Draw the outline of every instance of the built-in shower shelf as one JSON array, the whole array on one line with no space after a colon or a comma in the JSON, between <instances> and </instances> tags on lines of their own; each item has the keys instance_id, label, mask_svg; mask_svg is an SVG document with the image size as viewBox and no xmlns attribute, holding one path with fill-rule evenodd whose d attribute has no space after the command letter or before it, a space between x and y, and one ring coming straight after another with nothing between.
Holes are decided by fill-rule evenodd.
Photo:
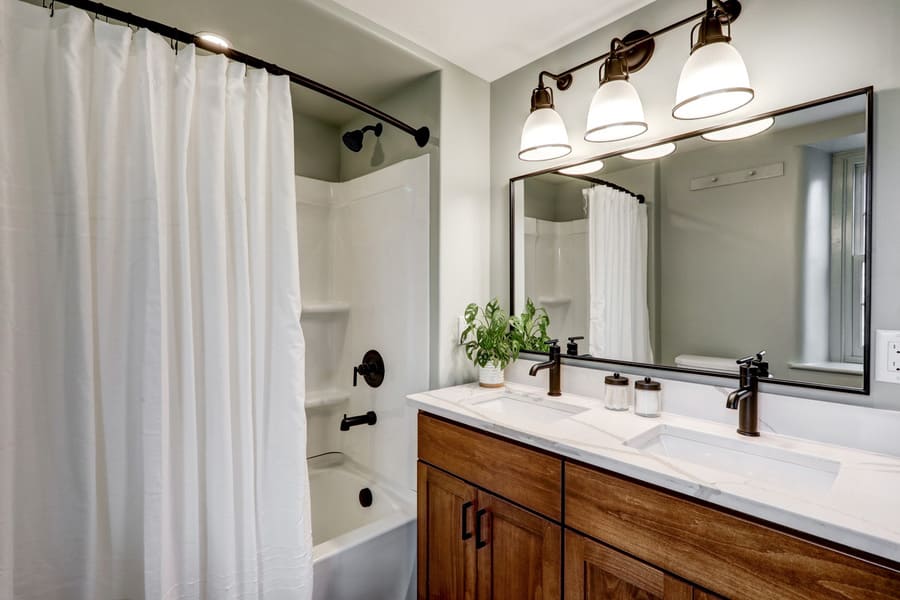
<instances>
[{"instance_id":1,"label":"built-in shower shelf","mask_svg":"<svg viewBox=\"0 0 900 600\"><path fill-rule=\"evenodd\" d=\"M544 306L559 306L571 303L572 299L570 297L560 296L539 296L537 299L537 304Z\"/></svg>"},{"instance_id":2,"label":"built-in shower shelf","mask_svg":"<svg viewBox=\"0 0 900 600\"><path fill-rule=\"evenodd\" d=\"M341 315L349 312L351 306L346 302L335 301L331 302L316 302L302 305L302 309L301 318L306 316L313 317L318 316Z\"/></svg>"},{"instance_id":3,"label":"built-in shower shelf","mask_svg":"<svg viewBox=\"0 0 900 600\"><path fill-rule=\"evenodd\" d=\"M307 393L305 404L306 408L310 409L325 408L342 404L349 401L350 395L348 391L344 390L335 390L315 390Z\"/></svg>"}]
</instances>

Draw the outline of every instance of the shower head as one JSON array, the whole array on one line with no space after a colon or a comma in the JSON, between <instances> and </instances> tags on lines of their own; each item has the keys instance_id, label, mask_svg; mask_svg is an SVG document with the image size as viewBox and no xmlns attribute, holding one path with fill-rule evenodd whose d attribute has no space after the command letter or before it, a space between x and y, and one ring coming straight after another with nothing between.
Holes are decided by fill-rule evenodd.
<instances>
[{"instance_id":1,"label":"shower head","mask_svg":"<svg viewBox=\"0 0 900 600\"><path fill-rule=\"evenodd\" d=\"M345 146L352 152L359 152L362 148L364 135L366 131L373 131L376 137L380 137L383 130L383 126L380 122L373 125L369 125L357 130L349 131L342 135L342 140Z\"/></svg>"}]
</instances>

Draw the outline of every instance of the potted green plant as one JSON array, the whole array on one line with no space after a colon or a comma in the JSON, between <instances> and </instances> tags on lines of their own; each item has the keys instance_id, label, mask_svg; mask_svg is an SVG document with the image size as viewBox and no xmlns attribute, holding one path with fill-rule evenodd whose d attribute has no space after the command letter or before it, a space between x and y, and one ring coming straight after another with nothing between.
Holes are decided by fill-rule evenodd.
<instances>
[{"instance_id":1,"label":"potted green plant","mask_svg":"<svg viewBox=\"0 0 900 600\"><path fill-rule=\"evenodd\" d=\"M527 297L525 308L519 316L510 318L510 335L515 349L513 358L517 358L520 351L531 351L546 352L549 339L548 329L550 320L546 309L542 307L538 308L531 299Z\"/></svg>"},{"instance_id":2,"label":"potted green plant","mask_svg":"<svg viewBox=\"0 0 900 600\"><path fill-rule=\"evenodd\" d=\"M501 309L498 299L494 298L483 307L471 302L466 308L464 314L466 326L461 335L460 342L464 344L466 355L479 369L479 384L484 387L503 387L503 371L509 363L518 353L510 334L510 319L506 312Z\"/></svg>"},{"instance_id":3,"label":"potted green plant","mask_svg":"<svg viewBox=\"0 0 900 600\"><path fill-rule=\"evenodd\" d=\"M466 326L461 335L461 341L464 345L467 357L479 368L479 384L484 387L502 387L504 383L504 370L509 363L517 358L521 350L546 351L548 336L549 317L545 309L536 307L531 298L527 299L525 308L519 316L510 317L500 307L499 302L495 297L482 308L473 302L467 306L464 315Z\"/></svg>"}]
</instances>

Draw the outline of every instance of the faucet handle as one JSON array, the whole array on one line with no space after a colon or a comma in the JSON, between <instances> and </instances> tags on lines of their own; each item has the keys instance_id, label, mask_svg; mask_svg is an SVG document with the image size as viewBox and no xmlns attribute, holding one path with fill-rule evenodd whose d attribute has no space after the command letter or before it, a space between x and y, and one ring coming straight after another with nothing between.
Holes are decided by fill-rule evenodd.
<instances>
[{"instance_id":1,"label":"faucet handle","mask_svg":"<svg viewBox=\"0 0 900 600\"><path fill-rule=\"evenodd\" d=\"M736 364L743 366L749 365L756 359L756 355L751 355L736 360Z\"/></svg>"},{"instance_id":2,"label":"faucet handle","mask_svg":"<svg viewBox=\"0 0 900 600\"><path fill-rule=\"evenodd\" d=\"M762 350L755 354L747 356L736 360L737 365L744 365L759 364L763 363L763 359L767 352L766 350Z\"/></svg>"},{"instance_id":3,"label":"faucet handle","mask_svg":"<svg viewBox=\"0 0 900 600\"><path fill-rule=\"evenodd\" d=\"M550 339L545 342L547 345L552 347L558 345L559 340L557 339Z\"/></svg>"},{"instance_id":4,"label":"faucet handle","mask_svg":"<svg viewBox=\"0 0 900 600\"><path fill-rule=\"evenodd\" d=\"M762 350L755 355L755 357L751 363L751 365L755 365L758 369L758 377L764 378L769 377L769 369L768 371L769 364L764 358L766 354L766 350Z\"/></svg>"}]
</instances>

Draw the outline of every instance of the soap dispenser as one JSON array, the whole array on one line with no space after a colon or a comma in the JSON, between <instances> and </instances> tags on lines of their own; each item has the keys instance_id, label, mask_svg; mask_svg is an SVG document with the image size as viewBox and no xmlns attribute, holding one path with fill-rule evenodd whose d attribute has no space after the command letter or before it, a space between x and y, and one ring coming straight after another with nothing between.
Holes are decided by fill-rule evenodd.
<instances>
[{"instance_id":1,"label":"soap dispenser","mask_svg":"<svg viewBox=\"0 0 900 600\"><path fill-rule=\"evenodd\" d=\"M567 350L567 355L572 356L578 356L579 354L578 344L577 341L579 340L583 340L585 336L575 336L571 337L568 337Z\"/></svg>"}]
</instances>

